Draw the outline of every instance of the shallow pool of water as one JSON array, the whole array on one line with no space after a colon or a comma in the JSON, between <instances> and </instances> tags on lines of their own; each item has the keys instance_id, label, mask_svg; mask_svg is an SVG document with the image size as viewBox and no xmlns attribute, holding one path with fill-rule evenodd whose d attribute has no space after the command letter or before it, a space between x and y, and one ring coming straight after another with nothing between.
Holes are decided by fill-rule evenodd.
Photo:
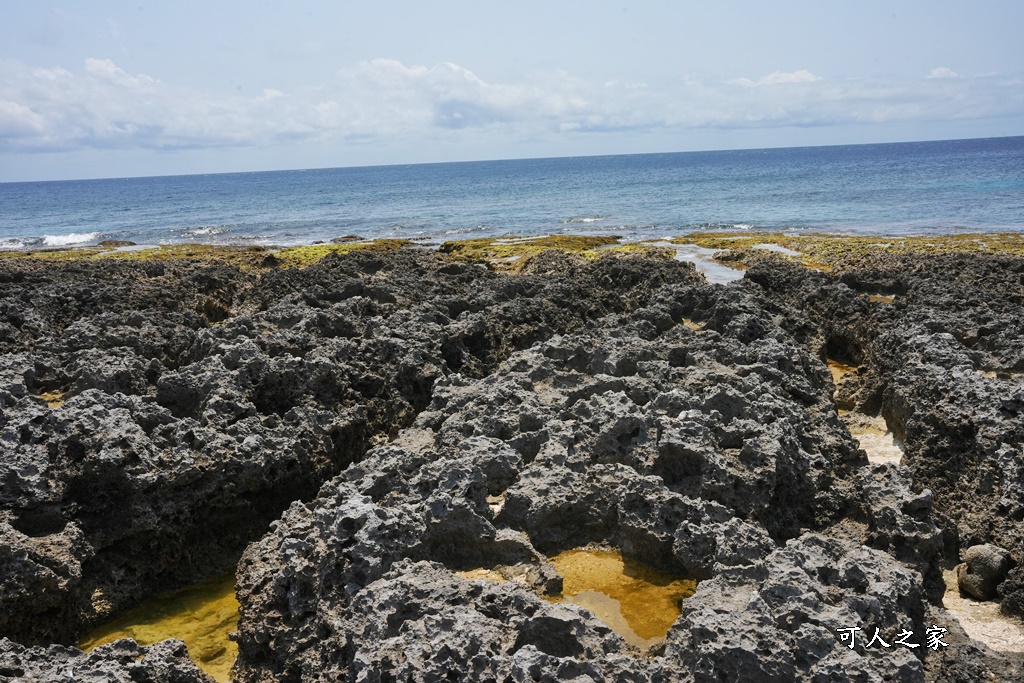
<instances>
[{"instance_id":1,"label":"shallow pool of water","mask_svg":"<svg viewBox=\"0 0 1024 683\"><path fill-rule=\"evenodd\" d=\"M188 587L152 598L88 634L77 645L84 651L123 638L132 638L141 645L150 645L169 638L180 638L186 643L191 657L199 667L218 681L230 681L230 671L237 654L237 645L228 639L228 634L237 628L240 607L235 596L235 579L233 572L208 579Z\"/></svg>"},{"instance_id":2,"label":"shallow pool of water","mask_svg":"<svg viewBox=\"0 0 1024 683\"><path fill-rule=\"evenodd\" d=\"M625 558L618 551L598 549L572 549L549 559L564 578L562 595L553 600L563 600L588 609L631 644L641 647L649 645L664 637L681 612L681 601L693 594L696 588L696 581L669 575Z\"/></svg>"},{"instance_id":3,"label":"shallow pool of water","mask_svg":"<svg viewBox=\"0 0 1024 683\"><path fill-rule=\"evenodd\" d=\"M674 249L676 253L675 260L692 262L697 270L702 273L707 281L714 284L728 284L743 278L745 267L740 264L733 267L714 260L713 255L719 251L690 244L678 244L661 241L649 241L642 243L647 245Z\"/></svg>"},{"instance_id":4,"label":"shallow pool of water","mask_svg":"<svg viewBox=\"0 0 1024 683\"><path fill-rule=\"evenodd\" d=\"M753 249L765 250L774 252L793 257L800 256L801 252L790 249L774 243L761 243L753 245Z\"/></svg>"},{"instance_id":5,"label":"shallow pool of water","mask_svg":"<svg viewBox=\"0 0 1024 683\"><path fill-rule=\"evenodd\" d=\"M830 358L826 362L835 383L837 383L846 375L857 370L858 366L851 365L840 362Z\"/></svg>"}]
</instances>

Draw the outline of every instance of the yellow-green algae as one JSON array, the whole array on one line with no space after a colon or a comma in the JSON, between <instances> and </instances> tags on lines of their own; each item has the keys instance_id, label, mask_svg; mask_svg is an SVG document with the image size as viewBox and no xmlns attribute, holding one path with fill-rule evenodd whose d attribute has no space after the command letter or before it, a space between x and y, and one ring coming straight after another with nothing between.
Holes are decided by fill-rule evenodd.
<instances>
[{"instance_id":1,"label":"yellow-green algae","mask_svg":"<svg viewBox=\"0 0 1024 683\"><path fill-rule=\"evenodd\" d=\"M411 241L403 239L380 239L369 241L360 241L279 248L275 247L193 244L176 244L124 250L105 247L77 247L15 251L0 251L0 259L15 260L34 259L58 261L73 261L103 259L110 259L130 261L154 261L197 260L211 262L222 262L245 268L256 268L271 265L278 267L304 267L317 262L330 253L344 254L356 251L388 251L414 245Z\"/></svg>"},{"instance_id":2,"label":"yellow-green algae","mask_svg":"<svg viewBox=\"0 0 1024 683\"><path fill-rule=\"evenodd\" d=\"M588 609L631 645L646 648L663 638L680 614L682 600L693 595L697 581L673 576L626 558L617 550L598 548L578 548L565 551L549 560L563 578L562 592L557 595L541 595L548 602L568 602ZM468 580L483 580L496 583L515 581L527 584L527 575L515 576L501 567L493 569L481 568L455 573Z\"/></svg>"},{"instance_id":3,"label":"yellow-green algae","mask_svg":"<svg viewBox=\"0 0 1024 683\"><path fill-rule=\"evenodd\" d=\"M405 239L379 239L365 242L352 242L337 244L312 245L286 248L274 253L275 257L279 260L282 267L302 267L313 264L329 254L344 254L356 251L364 251L383 252L413 246L413 242Z\"/></svg>"},{"instance_id":4,"label":"yellow-green algae","mask_svg":"<svg viewBox=\"0 0 1024 683\"><path fill-rule=\"evenodd\" d=\"M556 250L590 259L594 259L617 253L641 253L664 256L673 254L672 250L638 242L620 244L620 237L609 235L551 235L541 236L486 238L446 241L439 247L439 251L460 260L478 263L485 263L496 270L518 271L533 257L547 250Z\"/></svg>"},{"instance_id":5,"label":"yellow-green algae","mask_svg":"<svg viewBox=\"0 0 1024 683\"><path fill-rule=\"evenodd\" d=\"M844 269L873 254L929 254L963 252L1024 256L1024 235L1016 233L963 234L936 236L883 237L875 236L849 236L814 233L744 232L698 232L658 242L676 244L690 244L719 251L730 251L732 256L718 261L740 268L764 258L779 258L797 261L808 267L826 270ZM305 267L332 253L343 254L361 250L384 251L417 245L406 239L379 239L282 248L274 247L191 244L164 245L138 249L119 249L112 247L70 247L15 251L0 251L0 260L37 259L47 261L69 261L113 258L123 260L166 260L187 259L228 262L243 268L278 267ZM460 260L488 264L496 270L517 271L532 257L549 248L591 259L615 253L642 253L667 257L673 255L672 249L647 242L620 243L618 235L549 235L470 239L444 242L438 250ZM763 248L755 249L757 245L777 245L800 254L793 256Z\"/></svg>"},{"instance_id":6,"label":"yellow-green algae","mask_svg":"<svg viewBox=\"0 0 1024 683\"><path fill-rule=\"evenodd\" d=\"M774 232L724 232L706 233L699 232L667 240L675 244L689 244L722 251L730 250L743 262L753 261L760 258L781 258L799 262L808 267L826 270L843 269L873 254L925 254L958 253L1001 254L1024 256L1024 235L1016 233L964 234L937 236L917 236L895 237L831 235L815 233L793 234ZM799 252L799 256L788 256L777 252L753 249L758 244L775 244L790 250Z\"/></svg>"},{"instance_id":7,"label":"yellow-green algae","mask_svg":"<svg viewBox=\"0 0 1024 683\"><path fill-rule=\"evenodd\" d=\"M194 662L217 681L230 681L230 672L237 654L237 645L228 638L228 634L236 629L239 616L239 604L235 596L235 577L230 572L148 600L85 636L77 645L85 651L122 638L132 638L141 645L150 645L169 638L179 638L184 641Z\"/></svg>"}]
</instances>

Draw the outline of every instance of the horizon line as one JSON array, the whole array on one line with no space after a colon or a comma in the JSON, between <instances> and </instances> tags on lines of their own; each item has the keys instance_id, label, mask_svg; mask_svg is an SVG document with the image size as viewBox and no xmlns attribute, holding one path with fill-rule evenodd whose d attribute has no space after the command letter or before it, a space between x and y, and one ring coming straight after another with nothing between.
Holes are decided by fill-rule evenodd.
<instances>
[{"instance_id":1,"label":"horizon line","mask_svg":"<svg viewBox=\"0 0 1024 683\"><path fill-rule=\"evenodd\" d=\"M964 142L1024 138L1024 135L1004 135L998 136L959 138L946 138L859 143L842 143L819 145L775 146L680 150L672 151L605 154L592 154L538 157L511 157L503 158L380 164L366 164L296 168L284 168L238 171L220 171L168 174L68 178L56 180L34 180L0 181L0 185L32 184L121 180L131 180L253 174L389 168L420 166L490 163L513 161L545 161L561 159L579 159L636 156L646 156L732 152L746 152L776 150L789 150L917 144L944 142Z\"/></svg>"}]
</instances>

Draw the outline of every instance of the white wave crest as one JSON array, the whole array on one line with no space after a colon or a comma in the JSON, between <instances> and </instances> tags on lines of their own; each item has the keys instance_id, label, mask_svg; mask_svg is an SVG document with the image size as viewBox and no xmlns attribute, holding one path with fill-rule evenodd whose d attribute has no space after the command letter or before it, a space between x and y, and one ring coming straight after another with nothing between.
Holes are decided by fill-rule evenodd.
<instances>
[{"instance_id":1,"label":"white wave crest","mask_svg":"<svg viewBox=\"0 0 1024 683\"><path fill-rule=\"evenodd\" d=\"M183 234L187 236L216 235L230 231L228 228L220 226L200 226L185 230Z\"/></svg>"},{"instance_id":2,"label":"white wave crest","mask_svg":"<svg viewBox=\"0 0 1024 683\"><path fill-rule=\"evenodd\" d=\"M0 239L0 250L16 250L25 248L31 244L34 240L27 238L9 238L5 239Z\"/></svg>"},{"instance_id":3,"label":"white wave crest","mask_svg":"<svg viewBox=\"0 0 1024 683\"><path fill-rule=\"evenodd\" d=\"M561 220L562 224L580 223L591 223L600 221L605 219L603 216L580 216Z\"/></svg>"},{"instance_id":4,"label":"white wave crest","mask_svg":"<svg viewBox=\"0 0 1024 683\"><path fill-rule=\"evenodd\" d=\"M91 232L87 233L70 233L62 235L43 235L43 245L50 247L57 247L77 244L81 244L94 241L99 237L100 232Z\"/></svg>"}]
</instances>

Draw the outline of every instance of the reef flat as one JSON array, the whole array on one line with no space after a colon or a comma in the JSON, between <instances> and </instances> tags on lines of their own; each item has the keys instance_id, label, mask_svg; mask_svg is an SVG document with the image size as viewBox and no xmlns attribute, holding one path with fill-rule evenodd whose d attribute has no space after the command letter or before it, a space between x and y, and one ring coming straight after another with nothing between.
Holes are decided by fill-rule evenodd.
<instances>
[{"instance_id":1,"label":"reef flat","mask_svg":"<svg viewBox=\"0 0 1024 683\"><path fill-rule=\"evenodd\" d=\"M997 606L1013 628L1024 614L1024 263L1016 235L899 239L739 233L625 245L609 237L530 237L444 243L437 250L402 242L348 242L289 249L188 246L123 250L113 247L22 253L0 257L0 680L60 680L72 669L80 680L208 680L177 640L142 646L122 640L82 654L70 644L150 596L234 569L239 606L237 681L434 680L750 681L829 680L936 681L1015 680L1024 674L1024 654L964 630L942 602L954 566L961 591ZM556 557L583 546L610 548L659 574L698 582L664 637L627 640L584 606L547 599L564 588ZM732 285L712 284L676 250L693 246L742 269ZM871 461L855 435L868 423L899 445L896 457ZM513 579L500 583L471 579L477 569ZM918 647L894 642L906 630Z\"/></svg>"}]
</instances>

